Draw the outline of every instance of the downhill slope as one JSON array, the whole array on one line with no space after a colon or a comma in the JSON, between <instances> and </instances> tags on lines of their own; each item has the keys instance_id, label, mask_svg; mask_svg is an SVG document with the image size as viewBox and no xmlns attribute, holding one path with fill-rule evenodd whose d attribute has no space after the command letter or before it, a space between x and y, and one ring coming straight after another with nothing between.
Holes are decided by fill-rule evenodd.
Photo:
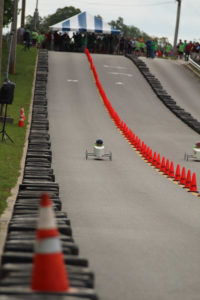
<instances>
[{"instance_id":1,"label":"downhill slope","mask_svg":"<svg viewBox=\"0 0 200 300\"><path fill-rule=\"evenodd\" d=\"M130 146L115 127L104 107L98 94L85 54L49 52L49 71L48 90L50 130L53 154L53 165L57 180L60 185L63 206L63 210L68 212L71 220L74 237L79 245L81 254L89 259L96 276L96 289L101 299L110 300L124 299L128 300L171 299L191 300L199 298L200 288L200 253L199 225L200 199L185 191L158 173L146 164ZM123 120L148 144L163 155L167 155L171 159L183 161L184 148L189 151L191 145L197 138L197 134L177 119L158 101L146 82L131 62L123 57L103 55L92 55L100 79L110 101ZM102 138L106 146L113 154L113 161L85 160L85 149L91 149L96 138Z\"/></svg>"}]
</instances>

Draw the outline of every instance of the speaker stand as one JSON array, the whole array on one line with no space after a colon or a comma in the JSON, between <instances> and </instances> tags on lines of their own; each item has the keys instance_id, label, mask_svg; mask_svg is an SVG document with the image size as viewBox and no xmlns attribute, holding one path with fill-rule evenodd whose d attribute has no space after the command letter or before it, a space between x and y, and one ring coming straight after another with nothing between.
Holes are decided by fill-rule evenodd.
<instances>
[{"instance_id":1,"label":"speaker stand","mask_svg":"<svg viewBox=\"0 0 200 300\"><path fill-rule=\"evenodd\" d=\"M5 127L6 127L7 110L7 104L6 104L4 117L3 122L3 127L1 131L0 130L0 134L2 134L2 142L7 140L5 139L8 138L13 144L14 142L11 137L7 134Z\"/></svg>"}]
</instances>

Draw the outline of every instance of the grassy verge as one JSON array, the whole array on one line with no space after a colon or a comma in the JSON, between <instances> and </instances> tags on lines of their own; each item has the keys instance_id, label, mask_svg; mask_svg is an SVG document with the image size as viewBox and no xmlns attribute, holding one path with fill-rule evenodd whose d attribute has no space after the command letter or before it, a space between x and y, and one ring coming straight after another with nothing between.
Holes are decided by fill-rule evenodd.
<instances>
[{"instance_id":1,"label":"grassy verge","mask_svg":"<svg viewBox=\"0 0 200 300\"><path fill-rule=\"evenodd\" d=\"M13 124L6 123L6 131L9 136L14 140L14 144L7 140L3 142L1 140L1 134L0 137L0 215L6 207L6 200L10 195L10 191L15 185L17 181L19 175L20 169L20 163L25 142L25 138L27 125L27 120L29 112L32 90L37 52L36 48L31 48L30 51L24 51L23 46L18 45L17 47L15 75L9 76L9 80L15 82L15 94L13 103L10 105L8 105L8 116L13 118L14 120ZM18 123L20 114L20 110L21 106L24 106L25 113L26 119L25 123L25 127L18 127ZM7 59L7 46L5 43L3 49L3 54L2 71L5 71L6 67ZM0 131L3 124L0 122Z\"/></svg>"}]
</instances>

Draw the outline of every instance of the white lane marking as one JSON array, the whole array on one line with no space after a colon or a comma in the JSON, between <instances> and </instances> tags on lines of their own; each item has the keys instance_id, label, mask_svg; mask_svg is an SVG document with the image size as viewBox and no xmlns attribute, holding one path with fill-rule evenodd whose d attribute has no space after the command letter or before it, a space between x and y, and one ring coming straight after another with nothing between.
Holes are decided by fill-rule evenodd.
<instances>
[{"instance_id":1,"label":"white lane marking","mask_svg":"<svg viewBox=\"0 0 200 300\"><path fill-rule=\"evenodd\" d=\"M104 65L105 68L110 68L123 69L128 69L126 67L116 66Z\"/></svg>"},{"instance_id":2,"label":"white lane marking","mask_svg":"<svg viewBox=\"0 0 200 300\"><path fill-rule=\"evenodd\" d=\"M116 85L124 85L123 82L115 82Z\"/></svg>"},{"instance_id":3,"label":"white lane marking","mask_svg":"<svg viewBox=\"0 0 200 300\"><path fill-rule=\"evenodd\" d=\"M72 79L69 79L66 81L71 82L78 82L78 80L74 79L76 80Z\"/></svg>"},{"instance_id":4,"label":"white lane marking","mask_svg":"<svg viewBox=\"0 0 200 300\"><path fill-rule=\"evenodd\" d=\"M120 73L116 72L107 72L114 75L123 75L128 77L132 77L134 75L125 73L118 72Z\"/></svg>"}]
</instances>

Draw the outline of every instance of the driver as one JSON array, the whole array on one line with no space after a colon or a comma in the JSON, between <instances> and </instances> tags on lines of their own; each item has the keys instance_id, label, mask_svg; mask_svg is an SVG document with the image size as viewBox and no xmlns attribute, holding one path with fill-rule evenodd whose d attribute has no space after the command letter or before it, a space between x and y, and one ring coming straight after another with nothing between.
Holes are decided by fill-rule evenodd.
<instances>
[{"instance_id":1,"label":"driver","mask_svg":"<svg viewBox=\"0 0 200 300\"><path fill-rule=\"evenodd\" d=\"M103 146L103 140L99 139L97 139L95 145L96 146L100 147Z\"/></svg>"}]
</instances>

